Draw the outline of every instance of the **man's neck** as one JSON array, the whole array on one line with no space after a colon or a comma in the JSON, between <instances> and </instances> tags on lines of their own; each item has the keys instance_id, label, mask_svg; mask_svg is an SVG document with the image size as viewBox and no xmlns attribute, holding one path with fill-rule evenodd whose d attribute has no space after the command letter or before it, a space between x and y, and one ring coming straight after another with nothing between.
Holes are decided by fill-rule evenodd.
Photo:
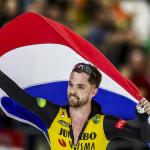
<instances>
[{"instance_id":1,"label":"man's neck","mask_svg":"<svg viewBox=\"0 0 150 150\"><path fill-rule=\"evenodd\" d=\"M87 103L87 104L80 107L69 107L70 115L73 120L76 119L74 120L78 119L87 118L89 115L91 111L91 102Z\"/></svg>"},{"instance_id":2,"label":"man's neck","mask_svg":"<svg viewBox=\"0 0 150 150\"><path fill-rule=\"evenodd\" d=\"M72 126L74 138L74 144L76 145L78 141L79 135L81 131L82 130L85 123L86 122L89 115L91 111L91 102L87 103L87 104L80 107L71 107L69 108L70 114L72 121Z\"/></svg>"}]
</instances>

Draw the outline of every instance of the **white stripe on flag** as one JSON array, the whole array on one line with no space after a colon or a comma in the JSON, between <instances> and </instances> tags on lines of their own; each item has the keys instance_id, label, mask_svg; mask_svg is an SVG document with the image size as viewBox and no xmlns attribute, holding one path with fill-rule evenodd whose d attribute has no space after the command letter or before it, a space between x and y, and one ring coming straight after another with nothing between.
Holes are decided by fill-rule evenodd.
<instances>
[{"instance_id":1,"label":"white stripe on flag","mask_svg":"<svg viewBox=\"0 0 150 150\"><path fill-rule=\"evenodd\" d=\"M58 44L39 44L35 45L26 46L18 48L17 48L7 53L0 58L0 68L10 77L16 82L23 88L33 85L50 82L57 81L64 81L68 80L69 76L70 73L73 67L76 63L83 62L87 63L89 61L87 61L81 57L74 51L70 48L66 46ZM132 96L124 89L117 83L100 70L103 76L102 79L101 88L105 89L112 92L122 95L136 102L138 101Z\"/></svg>"}]
</instances>

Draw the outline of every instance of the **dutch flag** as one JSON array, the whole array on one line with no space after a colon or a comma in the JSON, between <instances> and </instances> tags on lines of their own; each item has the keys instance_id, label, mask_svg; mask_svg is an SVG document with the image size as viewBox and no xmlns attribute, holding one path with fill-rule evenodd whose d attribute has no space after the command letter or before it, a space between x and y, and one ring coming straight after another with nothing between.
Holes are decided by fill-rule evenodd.
<instances>
[{"instance_id":1,"label":"dutch flag","mask_svg":"<svg viewBox=\"0 0 150 150\"><path fill-rule=\"evenodd\" d=\"M135 106L142 97L138 89L128 80L122 76L119 72L103 55L100 51L87 41L63 25L57 22L37 14L31 13L25 13L12 21L0 30L0 68L5 73L27 92L36 97L42 97L57 104L63 105L67 103L67 83L71 71L74 65L80 62L83 62L92 64L98 68L102 74L102 81L97 94L94 99L101 104L103 113L107 114L111 114L124 119L135 119ZM31 124L41 130L47 132L45 127L41 120L22 106L18 104L13 100L9 99L5 93L0 89L0 99L1 97L0 105L6 115L15 119Z\"/></svg>"}]
</instances>

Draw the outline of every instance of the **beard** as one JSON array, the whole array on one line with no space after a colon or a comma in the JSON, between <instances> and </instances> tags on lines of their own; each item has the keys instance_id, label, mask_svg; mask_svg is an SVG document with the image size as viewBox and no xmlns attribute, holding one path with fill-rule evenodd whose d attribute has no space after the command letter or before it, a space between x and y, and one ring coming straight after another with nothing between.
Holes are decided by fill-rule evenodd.
<instances>
[{"instance_id":1,"label":"beard","mask_svg":"<svg viewBox=\"0 0 150 150\"><path fill-rule=\"evenodd\" d=\"M80 99L77 95L69 94L68 95L68 105L71 107L80 107L88 103L88 100L84 100Z\"/></svg>"}]
</instances>

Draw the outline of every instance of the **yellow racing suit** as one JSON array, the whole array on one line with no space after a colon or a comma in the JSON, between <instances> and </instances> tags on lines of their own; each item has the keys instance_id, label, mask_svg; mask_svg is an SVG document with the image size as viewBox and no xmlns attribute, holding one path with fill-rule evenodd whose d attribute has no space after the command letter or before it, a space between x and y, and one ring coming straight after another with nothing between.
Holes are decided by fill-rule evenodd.
<instances>
[{"instance_id":1,"label":"yellow racing suit","mask_svg":"<svg viewBox=\"0 0 150 150\"><path fill-rule=\"evenodd\" d=\"M30 95L20 88L18 85L2 72L0 70L0 88L7 93L7 95L15 100L24 106L31 111L37 114L41 119L44 123L47 128L47 134L49 138L51 150L122 150L120 149L114 149L114 145L120 147L124 144L121 143L127 143L123 146L134 147L127 150L148 150L147 144L150 140L150 126L148 122L148 116L144 115L138 115L137 120L132 123L115 117L110 115L102 115L101 109L99 105L96 101L92 100L91 107L91 111L89 116L81 131L76 146L74 143L74 137L72 127L72 122L70 116L69 109L69 105L61 106L57 105L45 99L41 98L37 98ZM124 142L118 142L114 139L124 139ZM137 148L133 148L137 146L136 145L143 147L139 149ZM127 142L131 140L133 142Z\"/></svg>"}]
</instances>

